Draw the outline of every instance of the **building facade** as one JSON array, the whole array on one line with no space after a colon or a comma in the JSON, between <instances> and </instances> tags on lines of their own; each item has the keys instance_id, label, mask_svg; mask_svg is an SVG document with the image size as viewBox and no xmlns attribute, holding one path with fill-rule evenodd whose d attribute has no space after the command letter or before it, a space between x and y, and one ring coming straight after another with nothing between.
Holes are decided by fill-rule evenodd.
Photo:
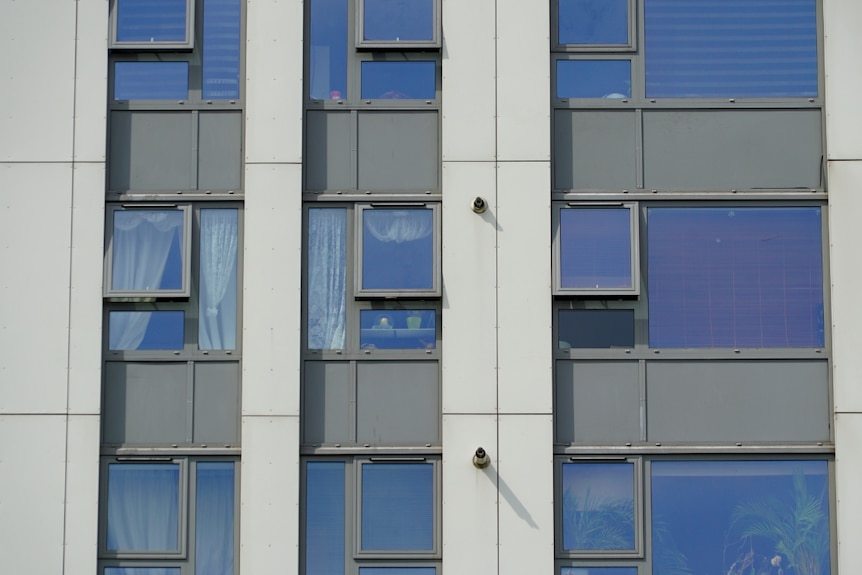
<instances>
[{"instance_id":1,"label":"building facade","mask_svg":"<svg viewBox=\"0 0 862 575\"><path fill-rule=\"evenodd\" d=\"M862 180L854 58L862 49L855 27L862 9L850 0L753 0L721 3L677 0L44 0L0 3L6 106L0 125L2 294L0 313L0 561L7 572L117 575L292 574L406 575L552 573L559 575L812 574L851 573L862 498L854 486L862 461L862 373L853 286L857 278L855 188ZM37 228L23 216L31 206L49 226Z\"/></svg>"}]
</instances>

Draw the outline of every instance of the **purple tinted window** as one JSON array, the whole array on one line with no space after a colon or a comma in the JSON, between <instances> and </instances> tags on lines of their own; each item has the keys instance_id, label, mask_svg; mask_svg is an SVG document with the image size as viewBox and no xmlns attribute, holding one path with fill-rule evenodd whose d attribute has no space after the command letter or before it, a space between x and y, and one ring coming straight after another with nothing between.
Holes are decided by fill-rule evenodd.
<instances>
[{"instance_id":1,"label":"purple tinted window","mask_svg":"<svg viewBox=\"0 0 862 575\"><path fill-rule=\"evenodd\" d=\"M240 29L241 7L239 0L204 0L203 20L202 97L206 99L237 99L240 95L239 85L240 67Z\"/></svg>"},{"instance_id":2,"label":"purple tinted window","mask_svg":"<svg viewBox=\"0 0 862 575\"><path fill-rule=\"evenodd\" d=\"M362 212L362 290L396 291L403 290L426 291L434 289L434 216L432 209L367 209Z\"/></svg>"},{"instance_id":3,"label":"purple tinted window","mask_svg":"<svg viewBox=\"0 0 862 575\"><path fill-rule=\"evenodd\" d=\"M557 60L557 98L563 99L572 98L603 98L610 99L631 97L631 62L627 60Z\"/></svg>"},{"instance_id":4,"label":"purple tinted window","mask_svg":"<svg viewBox=\"0 0 862 575\"><path fill-rule=\"evenodd\" d=\"M114 100L187 100L189 88L188 79L189 74L188 62L151 62L116 62L114 69L115 73L114 84Z\"/></svg>"},{"instance_id":5,"label":"purple tinted window","mask_svg":"<svg viewBox=\"0 0 862 575\"><path fill-rule=\"evenodd\" d=\"M559 0L559 44L588 45L625 45L629 43L628 32L629 28L628 17L628 0Z\"/></svg>"},{"instance_id":6,"label":"purple tinted window","mask_svg":"<svg viewBox=\"0 0 862 575\"><path fill-rule=\"evenodd\" d=\"M159 43L172 42L186 42L187 20L187 0L117 0L117 42Z\"/></svg>"},{"instance_id":7,"label":"purple tinted window","mask_svg":"<svg viewBox=\"0 0 862 575\"><path fill-rule=\"evenodd\" d=\"M417 61L401 62L379 61L362 62L361 71L362 76L361 97L365 99L422 99L429 100L435 98L436 84L436 64L432 61Z\"/></svg>"},{"instance_id":8,"label":"purple tinted window","mask_svg":"<svg viewBox=\"0 0 862 575\"><path fill-rule=\"evenodd\" d=\"M634 468L633 463L569 463L562 466L563 508L562 512L563 548L568 551L613 550L633 550L635 545Z\"/></svg>"},{"instance_id":9,"label":"purple tinted window","mask_svg":"<svg viewBox=\"0 0 862 575\"><path fill-rule=\"evenodd\" d=\"M346 0L310 0L310 39L308 81L310 98L318 100L338 100L347 98L347 66L348 6Z\"/></svg>"},{"instance_id":10,"label":"purple tinted window","mask_svg":"<svg viewBox=\"0 0 862 575\"><path fill-rule=\"evenodd\" d=\"M363 41L403 42L425 42L433 40L434 32L434 0L364 0Z\"/></svg>"},{"instance_id":11,"label":"purple tinted window","mask_svg":"<svg viewBox=\"0 0 862 575\"><path fill-rule=\"evenodd\" d=\"M630 207L609 207L605 208L570 208L560 210L559 246L560 254L560 274L561 288L571 290L634 290L632 258L632 216Z\"/></svg>"}]
</instances>

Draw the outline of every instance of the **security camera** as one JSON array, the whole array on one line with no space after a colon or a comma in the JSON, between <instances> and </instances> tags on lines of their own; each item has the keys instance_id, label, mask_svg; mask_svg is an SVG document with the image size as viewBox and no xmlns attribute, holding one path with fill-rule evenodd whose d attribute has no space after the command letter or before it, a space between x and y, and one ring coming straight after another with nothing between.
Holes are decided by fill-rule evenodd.
<instances>
[{"instance_id":1,"label":"security camera","mask_svg":"<svg viewBox=\"0 0 862 575\"><path fill-rule=\"evenodd\" d=\"M487 202L481 197L476 196L473 200L471 204L471 208L475 213L479 214L484 213L487 209Z\"/></svg>"},{"instance_id":2,"label":"security camera","mask_svg":"<svg viewBox=\"0 0 862 575\"><path fill-rule=\"evenodd\" d=\"M472 460L475 467L482 469L487 467L490 462L490 458L488 454L483 447L478 447L476 450Z\"/></svg>"}]
</instances>

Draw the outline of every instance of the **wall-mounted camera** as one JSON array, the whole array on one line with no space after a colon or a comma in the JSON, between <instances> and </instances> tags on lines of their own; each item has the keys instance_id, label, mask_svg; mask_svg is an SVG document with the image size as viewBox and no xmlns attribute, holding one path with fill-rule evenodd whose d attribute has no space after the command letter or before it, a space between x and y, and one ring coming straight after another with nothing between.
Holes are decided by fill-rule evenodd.
<instances>
[{"instance_id":1,"label":"wall-mounted camera","mask_svg":"<svg viewBox=\"0 0 862 575\"><path fill-rule=\"evenodd\" d=\"M477 196L472 200L471 207L472 211L478 214L484 213L487 209L487 203L485 199Z\"/></svg>"}]
</instances>

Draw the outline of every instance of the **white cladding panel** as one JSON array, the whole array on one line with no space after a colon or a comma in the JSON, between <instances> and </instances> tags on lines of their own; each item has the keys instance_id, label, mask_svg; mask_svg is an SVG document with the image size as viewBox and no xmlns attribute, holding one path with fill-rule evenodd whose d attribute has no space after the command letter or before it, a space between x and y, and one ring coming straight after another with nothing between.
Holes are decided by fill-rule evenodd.
<instances>
[{"instance_id":1,"label":"white cladding panel","mask_svg":"<svg viewBox=\"0 0 862 575\"><path fill-rule=\"evenodd\" d=\"M442 112L443 137L442 148L442 161L494 161L496 153L496 81L495 0L444 0L442 5L443 37L442 82L443 87Z\"/></svg>"},{"instance_id":2,"label":"white cladding panel","mask_svg":"<svg viewBox=\"0 0 862 575\"><path fill-rule=\"evenodd\" d=\"M67 359L69 310L70 246L72 164L35 164L0 164L0 190L4 190L0 213L0 301L15 303L0 307L0 362L0 412L57 413L66 410Z\"/></svg>"},{"instance_id":3,"label":"white cladding panel","mask_svg":"<svg viewBox=\"0 0 862 575\"><path fill-rule=\"evenodd\" d=\"M443 415L443 481L442 485L443 557L442 573L462 573L491 574L497 572L497 531L496 527L498 499L497 490L497 418L493 415L457 415ZM472 462L473 454L481 445L491 457L491 463L484 469L477 469Z\"/></svg>"},{"instance_id":4,"label":"white cladding panel","mask_svg":"<svg viewBox=\"0 0 862 575\"><path fill-rule=\"evenodd\" d=\"M498 122L497 126L498 160L503 161L532 160L548 161L550 157L550 75L549 2L526 2L522 0L497 0L497 60L498 64L497 103Z\"/></svg>"},{"instance_id":5,"label":"white cladding panel","mask_svg":"<svg viewBox=\"0 0 862 575\"><path fill-rule=\"evenodd\" d=\"M446 191L442 217L443 313L442 399L444 413L493 413L496 409L497 350L496 345L496 245L498 230L496 215L495 168L493 163L449 162L443 164L443 186ZM475 214L470 205L478 195L490 205L484 214Z\"/></svg>"},{"instance_id":6,"label":"white cladding panel","mask_svg":"<svg viewBox=\"0 0 862 575\"><path fill-rule=\"evenodd\" d=\"M243 415L299 415L299 355L301 317L300 313L302 222L301 199L301 166L294 164L265 164L246 166L246 181L243 300Z\"/></svg>"},{"instance_id":7,"label":"white cladding panel","mask_svg":"<svg viewBox=\"0 0 862 575\"><path fill-rule=\"evenodd\" d=\"M68 424L68 446L66 466L66 502L64 562L65 567L64 574L71 575L82 573L95 573L98 540L99 443L100 429L98 415L71 415Z\"/></svg>"},{"instance_id":8,"label":"white cladding panel","mask_svg":"<svg viewBox=\"0 0 862 575\"><path fill-rule=\"evenodd\" d=\"M298 566L299 510L299 418L295 416L273 417L243 416L242 421L243 451L241 463L240 572L258 575L294 575Z\"/></svg>"},{"instance_id":9,"label":"white cladding panel","mask_svg":"<svg viewBox=\"0 0 862 575\"><path fill-rule=\"evenodd\" d=\"M77 7L77 31L75 69L75 96L74 161L105 162L106 132L107 63L108 0L79 0L75 3Z\"/></svg>"},{"instance_id":10,"label":"white cladding panel","mask_svg":"<svg viewBox=\"0 0 862 575\"><path fill-rule=\"evenodd\" d=\"M245 154L247 162L302 162L303 4L302 0L256 0L247 3L246 82L245 88L246 118L245 132L246 138Z\"/></svg>"},{"instance_id":11,"label":"white cladding panel","mask_svg":"<svg viewBox=\"0 0 862 575\"><path fill-rule=\"evenodd\" d=\"M859 535L862 531L862 516L859 512L862 507L862 491L859 487L859 479L862 474L862 458L859 447L862 443L862 414L855 413L849 414L836 414L835 423L836 451L835 478L836 487L835 492L837 512L838 574L855 573L858 568L858 557Z\"/></svg>"},{"instance_id":12,"label":"white cladding panel","mask_svg":"<svg viewBox=\"0 0 862 575\"><path fill-rule=\"evenodd\" d=\"M862 140L858 137L862 126L862 109L859 105L859 96L862 91L862 75L855 72L858 65L858 58L862 51L862 37L859 33L859 23L862 19L862 3L852 0L823 2L825 79L827 151L828 159L862 159Z\"/></svg>"},{"instance_id":13,"label":"white cladding panel","mask_svg":"<svg viewBox=\"0 0 862 575\"><path fill-rule=\"evenodd\" d=\"M499 254L498 264L499 330L499 408L502 413L552 413L551 307L551 274L550 261L551 211L549 195L550 183L550 165L546 162L512 162L499 165L498 180Z\"/></svg>"},{"instance_id":14,"label":"white cladding panel","mask_svg":"<svg viewBox=\"0 0 862 575\"><path fill-rule=\"evenodd\" d=\"M0 118L0 161L68 161L72 160L73 126L75 30L77 2L65 0L41 0L37 2L27 1L7 1L0 3L0 51L3 55L3 111Z\"/></svg>"},{"instance_id":15,"label":"white cladding panel","mask_svg":"<svg viewBox=\"0 0 862 575\"><path fill-rule=\"evenodd\" d=\"M11 574L62 574L64 535L64 482L65 416L31 415L0 415L0 507L2 514L0 525L0 554L3 572Z\"/></svg>"}]
</instances>

